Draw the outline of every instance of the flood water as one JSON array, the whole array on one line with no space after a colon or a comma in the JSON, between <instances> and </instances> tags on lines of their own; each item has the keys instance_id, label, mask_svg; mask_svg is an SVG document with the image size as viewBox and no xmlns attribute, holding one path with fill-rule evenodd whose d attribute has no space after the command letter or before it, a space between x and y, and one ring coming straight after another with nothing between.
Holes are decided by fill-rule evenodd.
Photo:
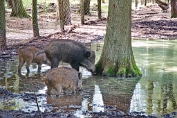
<instances>
[{"instance_id":1,"label":"flood water","mask_svg":"<svg viewBox=\"0 0 177 118\"><path fill-rule=\"evenodd\" d=\"M42 72L40 75L36 73L37 68L35 64L31 65L30 68L31 73L28 75L26 75L25 67L22 68L22 76L18 76L17 72L18 60L16 56L12 59L5 61L0 60L0 87L8 90L15 93L20 94L29 93L33 93L37 94L37 98L40 110L41 112L48 111L71 112L79 117L83 117L82 112L87 111L91 111L96 112L112 110L120 110L126 113L140 113L146 115L152 115L159 116L168 113L177 112L177 57L177 41L159 40L155 41L143 40L133 40L133 50L136 62L143 75L141 78L118 78L98 76L93 76L84 68L79 68L83 75L83 89L82 91L72 95L64 95L59 98L54 95L48 96L45 93L47 88L40 78L50 67L46 65L42 65ZM0 109L5 110L21 110L26 112L37 111L36 102L34 101L25 101L19 98L14 98L4 99L0 97ZM101 53L101 48L97 49L95 45L92 49L96 50L96 60L98 60Z\"/></svg>"}]
</instances>

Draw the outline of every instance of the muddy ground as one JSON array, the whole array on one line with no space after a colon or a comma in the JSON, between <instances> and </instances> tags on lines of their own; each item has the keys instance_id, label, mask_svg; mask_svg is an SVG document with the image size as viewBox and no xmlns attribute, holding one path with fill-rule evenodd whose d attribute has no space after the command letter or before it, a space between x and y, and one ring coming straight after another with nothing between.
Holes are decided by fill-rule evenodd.
<instances>
[{"instance_id":1,"label":"muddy ground","mask_svg":"<svg viewBox=\"0 0 177 118\"><path fill-rule=\"evenodd\" d=\"M26 45L35 45L39 47L44 48L46 44L52 40L57 38L70 39L78 41L85 43L88 43L93 41L97 41L104 40L106 25L106 20L107 14L103 14L104 18L101 20L96 20L96 15L87 16L87 20L85 21L85 25L80 25L79 18L78 14L72 15L73 25L65 27L66 32L62 33L60 32L58 27L55 26L56 16L51 14L53 13L39 15L39 25L40 33L41 37L33 38L32 32L31 19L26 19L12 18L8 17L9 14L7 13L7 49L1 52L0 53L0 61L3 59L7 59L14 55L17 55L17 50L19 46ZM167 12L163 13L160 8L156 5L148 5L147 7L143 7L132 11L132 38L139 39L152 39L150 40L162 39L171 40L177 37L177 18L171 19L170 16L170 8ZM51 113L46 113L37 112L27 113L20 111L6 111L0 110L0 118L12 118L23 117L27 118L34 117L34 118L41 117L47 118L52 117L75 117L71 114ZM86 114L90 114L91 117L125 117L129 118L134 117L154 117L152 116L147 116L137 115L136 113L127 115L122 113L121 111L112 111L104 113L84 113ZM15 97L16 95L20 96L24 99L35 99L34 95L30 94L26 95L21 95L12 93L4 89L0 89L0 96L4 98L9 97ZM174 114L168 114L163 117L169 117ZM72 30L69 29L75 25L77 27Z\"/></svg>"}]
</instances>

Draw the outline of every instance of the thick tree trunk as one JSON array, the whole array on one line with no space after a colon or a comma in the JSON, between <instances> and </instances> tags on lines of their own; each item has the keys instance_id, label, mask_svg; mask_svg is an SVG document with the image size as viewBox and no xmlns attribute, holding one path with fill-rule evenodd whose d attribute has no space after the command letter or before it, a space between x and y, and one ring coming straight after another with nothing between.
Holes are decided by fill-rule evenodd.
<instances>
[{"instance_id":1,"label":"thick tree trunk","mask_svg":"<svg viewBox=\"0 0 177 118\"><path fill-rule=\"evenodd\" d=\"M0 0L0 7L1 5L0 14L0 50L2 50L6 48L6 28L5 13L5 4L4 0Z\"/></svg>"},{"instance_id":2,"label":"thick tree trunk","mask_svg":"<svg viewBox=\"0 0 177 118\"><path fill-rule=\"evenodd\" d=\"M136 65L133 54L131 42L131 5L132 1L130 0L109 0L108 20L107 24L105 40L104 39L104 44L102 52L100 59L96 65L96 69L97 73L112 76L116 76L114 75L121 76L138 76L142 74Z\"/></svg>"},{"instance_id":3,"label":"thick tree trunk","mask_svg":"<svg viewBox=\"0 0 177 118\"><path fill-rule=\"evenodd\" d=\"M24 8L23 5L22 0L12 0L12 12L10 16L13 17L27 18L31 16L28 14L27 13Z\"/></svg>"},{"instance_id":4,"label":"thick tree trunk","mask_svg":"<svg viewBox=\"0 0 177 118\"><path fill-rule=\"evenodd\" d=\"M171 18L177 18L177 13L176 0L171 0Z\"/></svg>"},{"instance_id":5,"label":"thick tree trunk","mask_svg":"<svg viewBox=\"0 0 177 118\"><path fill-rule=\"evenodd\" d=\"M32 0L32 17L33 31L33 35L34 37L38 37L39 35L38 23L37 14L37 0Z\"/></svg>"}]
</instances>

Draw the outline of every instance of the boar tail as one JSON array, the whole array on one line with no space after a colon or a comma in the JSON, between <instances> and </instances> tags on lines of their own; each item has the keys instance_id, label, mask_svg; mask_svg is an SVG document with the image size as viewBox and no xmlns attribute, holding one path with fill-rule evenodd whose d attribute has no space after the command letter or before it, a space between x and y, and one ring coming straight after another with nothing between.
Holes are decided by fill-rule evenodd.
<instances>
[{"instance_id":1,"label":"boar tail","mask_svg":"<svg viewBox=\"0 0 177 118\"><path fill-rule=\"evenodd\" d=\"M34 57L35 58L39 55L45 52L44 51L44 50L37 52Z\"/></svg>"}]
</instances>

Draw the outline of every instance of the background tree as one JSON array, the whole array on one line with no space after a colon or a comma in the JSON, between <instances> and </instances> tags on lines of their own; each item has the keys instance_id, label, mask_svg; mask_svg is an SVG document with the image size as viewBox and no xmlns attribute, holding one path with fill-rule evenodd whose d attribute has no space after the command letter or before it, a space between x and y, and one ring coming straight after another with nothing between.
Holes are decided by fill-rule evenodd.
<instances>
[{"instance_id":1,"label":"background tree","mask_svg":"<svg viewBox=\"0 0 177 118\"><path fill-rule=\"evenodd\" d=\"M22 1L23 0L12 0L12 12L10 16L15 17L26 18L30 17L30 15L26 13L28 12L25 11Z\"/></svg>"},{"instance_id":2,"label":"background tree","mask_svg":"<svg viewBox=\"0 0 177 118\"><path fill-rule=\"evenodd\" d=\"M6 0L7 4L8 9L9 8L12 8L12 0Z\"/></svg>"},{"instance_id":3,"label":"background tree","mask_svg":"<svg viewBox=\"0 0 177 118\"><path fill-rule=\"evenodd\" d=\"M70 25L71 23L71 16L70 5L69 0L57 0L58 2L58 19L60 24L60 28L63 33L64 30L64 25Z\"/></svg>"},{"instance_id":4,"label":"background tree","mask_svg":"<svg viewBox=\"0 0 177 118\"><path fill-rule=\"evenodd\" d=\"M101 56L99 60L96 65L96 69L97 73L105 75L116 76L114 75L127 76L138 76L142 74L136 65L132 49L131 40L131 5L132 1L130 0L109 0L108 17L107 23L106 34L104 41L104 44Z\"/></svg>"},{"instance_id":5,"label":"background tree","mask_svg":"<svg viewBox=\"0 0 177 118\"><path fill-rule=\"evenodd\" d=\"M92 0L84 0L84 14L86 15L90 15L90 1Z\"/></svg>"},{"instance_id":6,"label":"background tree","mask_svg":"<svg viewBox=\"0 0 177 118\"><path fill-rule=\"evenodd\" d=\"M177 17L177 13L176 0L171 0L171 18L176 18Z\"/></svg>"},{"instance_id":7,"label":"background tree","mask_svg":"<svg viewBox=\"0 0 177 118\"><path fill-rule=\"evenodd\" d=\"M101 19L101 0L97 0L98 6L98 19Z\"/></svg>"},{"instance_id":8,"label":"background tree","mask_svg":"<svg viewBox=\"0 0 177 118\"><path fill-rule=\"evenodd\" d=\"M64 23L66 25L71 25L71 17L70 4L69 0L64 0L63 3L63 9Z\"/></svg>"},{"instance_id":9,"label":"background tree","mask_svg":"<svg viewBox=\"0 0 177 118\"><path fill-rule=\"evenodd\" d=\"M6 28L5 13L5 4L4 0L0 0L0 7L1 5L0 14L0 50L2 50L6 48Z\"/></svg>"},{"instance_id":10,"label":"background tree","mask_svg":"<svg viewBox=\"0 0 177 118\"><path fill-rule=\"evenodd\" d=\"M63 8L63 0L58 0L58 15L59 17L58 18L60 26L61 33L62 32L64 32L64 21Z\"/></svg>"},{"instance_id":11,"label":"background tree","mask_svg":"<svg viewBox=\"0 0 177 118\"><path fill-rule=\"evenodd\" d=\"M83 26L84 22L84 14L85 16L84 11L84 1L86 0L80 0L80 9L81 19L81 23Z\"/></svg>"},{"instance_id":12,"label":"background tree","mask_svg":"<svg viewBox=\"0 0 177 118\"><path fill-rule=\"evenodd\" d=\"M39 36L38 22L37 15L37 0L32 0L32 18L33 32L33 36L35 37Z\"/></svg>"}]
</instances>

